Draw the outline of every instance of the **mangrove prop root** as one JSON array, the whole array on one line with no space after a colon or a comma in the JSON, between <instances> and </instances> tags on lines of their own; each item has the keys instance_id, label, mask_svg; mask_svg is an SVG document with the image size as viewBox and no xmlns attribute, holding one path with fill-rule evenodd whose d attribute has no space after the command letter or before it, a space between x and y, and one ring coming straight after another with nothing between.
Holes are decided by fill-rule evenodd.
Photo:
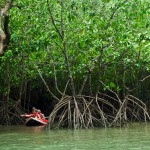
<instances>
[{"instance_id":1,"label":"mangrove prop root","mask_svg":"<svg viewBox=\"0 0 150 150\"><path fill-rule=\"evenodd\" d=\"M24 122L24 120L19 116L24 112L23 110L19 105L18 107L18 103L17 103L13 105L9 105L5 106L7 105L2 105L0 108L0 124L3 125L10 125L23 124Z\"/></svg>"},{"instance_id":2,"label":"mangrove prop root","mask_svg":"<svg viewBox=\"0 0 150 150\"><path fill-rule=\"evenodd\" d=\"M137 121L141 122L142 121L146 121L150 119L150 117L147 111L146 106L142 101L135 97L131 95L127 95L123 101L120 101L120 99L108 96L107 95L103 96L103 94L99 93L99 94L94 97L94 96L77 95L76 97L65 95L55 106L49 117L49 122L47 127L50 129L56 128L75 128L73 129L81 128L108 127L122 126L128 122L131 118L133 118Z\"/></svg>"}]
</instances>

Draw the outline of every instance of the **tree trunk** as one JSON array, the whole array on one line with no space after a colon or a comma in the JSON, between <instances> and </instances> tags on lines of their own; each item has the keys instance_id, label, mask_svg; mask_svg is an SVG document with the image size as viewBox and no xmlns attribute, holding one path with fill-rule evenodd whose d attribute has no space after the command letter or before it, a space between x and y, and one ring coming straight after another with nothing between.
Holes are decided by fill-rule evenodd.
<instances>
[{"instance_id":1,"label":"tree trunk","mask_svg":"<svg viewBox=\"0 0 150 150\"><path fill-rule=\"evenodd\" d=\"M4 55L3 54L7 49L7 47L9 43L10 39L9 26L8 27L9 21L9 11L11 8L13 0L7 0L6 4L4 8L0 8L0 55ZM3 22L3 18L4 16L4 20Z\"/></svg>"}]
</instances>

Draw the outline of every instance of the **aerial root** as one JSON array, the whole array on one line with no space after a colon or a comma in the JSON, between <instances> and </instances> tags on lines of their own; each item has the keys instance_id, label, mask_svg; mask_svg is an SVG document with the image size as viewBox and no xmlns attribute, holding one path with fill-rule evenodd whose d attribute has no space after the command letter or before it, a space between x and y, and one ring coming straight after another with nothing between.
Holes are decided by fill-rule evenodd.
<instances>
[{"instance_id":1,"label":"aerial root","mask_svg":"<svg viewBox=\"0 0 150 150\"><path fill-rule=\"evenodd\" d=\"M56 104L54 109L50 115L49 117L49 121L48 126L50 129L55 128L65 128L63 127L70 128L75 128L73 129L82 128L106 127L123 126L129 120L132 118L137 121L146 121L150 119L150 117L147 111L146 106L142 101L135 97L131 95L126 96L124 100L122 102L116 98L105 95L105 97L102 97L102 95L96 95L95 97L89 96L79 95L75 97L70 96L66 95Z\"/></svg>"},{"instance_id":2,"label":"aerial root","mask_svg":"<svg viewBox=\"0 0 150 150\"><path fill-rule=\"evenodd\" d=\"M17 103L12 104L14 105L2 105L0 108L0 119L1 125L13 125L20 124L24 123L24 120L19 116L23 113L23 109L17 105L19 104Z\"/></svg>"}]
</instances>

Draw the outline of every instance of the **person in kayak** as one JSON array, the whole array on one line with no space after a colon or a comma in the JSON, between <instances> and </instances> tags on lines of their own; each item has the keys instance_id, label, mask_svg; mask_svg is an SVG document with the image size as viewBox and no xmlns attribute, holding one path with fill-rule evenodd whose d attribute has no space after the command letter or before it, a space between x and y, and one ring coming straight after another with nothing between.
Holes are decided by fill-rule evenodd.
<instances>
[{"instance_id":1,"label":"person in kayak","mask_svg":"<svg viewBox=\"0 0 150 150\"><path fill-rule=\"evenodd\" d=\"M21 117L29 118L32 117L36 118L40 118L40 116L38 112L38 108L37 110L34 106L32 109L32 113L30 114L24 113L26 114L21 115Z\"/></svg>"},{"instance_id":2,"label":"person in kayak","mask_svg":"<svg viewBox=\"0 0 150 150\"><path fill-rule=\"evenodd\" d=\"M45 125L48 123L48 119L46 119L46 118L43 113L42 113L40 109L36 109L34 106L32 109L32 112L29 114L26 113L20 116L23 117L25 120L25 125L28 126Z\"/></svg>"},{"instance_id":3,"label":"person in kayak","mask_svg":"<svg viewBox=\"0 0 150 150\"><path fill-rule=\"evenodd\" d=\"M37 111L38 113L37 118L43 121L44 122L48 123L48 121L45 116L41 111L39 108Z\"/></svg>"},{"instance_id":4,"label":"person in kayak","mask_svg":"<svg viewBox=\"0 0 150 150\"><path fill-rule=\"evenodd\" d=\"M38 110L34 107L33 106L32 111L31 117L33 117L38 118L39 114L38 116Z\"/></svg>"},{"instance_id":5,"label":"person in kayak","mask_svg":"<svg viewBox=\"0 0 150 150\"><path fill-rule=\"evenodd\" d=\"M38 118L41 119L45 119L45 117L43 113L42 113L40 109L38 109L37 112L38 114Z\"/></svg>"}]
</instances>

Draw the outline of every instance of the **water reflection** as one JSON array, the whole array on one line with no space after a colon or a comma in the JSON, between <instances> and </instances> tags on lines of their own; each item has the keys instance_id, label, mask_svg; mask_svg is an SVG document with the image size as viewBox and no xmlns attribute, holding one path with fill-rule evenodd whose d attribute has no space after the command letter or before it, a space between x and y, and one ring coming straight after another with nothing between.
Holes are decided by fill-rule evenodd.
<instances>
[{"instance_id":1,"label":"water reflection","mask_svg":"<svg viewBox=\"0 0 150 150\"><path fill-rule=\"evenodd\" d=\"M6 127L0 127L0 149L3 150L27 150L31 149L38 150L49 150L47 149L54 150L108 150L123 150L121 149L130 150L149 150L150 148L150 124L145 125L141 125L137 124L139 125L134 125L128 128L123 128L105 129L71 130L52 130L48 131L43 128L45 127L26 127L22 126Z\"/></svg>"}]
</instances>

